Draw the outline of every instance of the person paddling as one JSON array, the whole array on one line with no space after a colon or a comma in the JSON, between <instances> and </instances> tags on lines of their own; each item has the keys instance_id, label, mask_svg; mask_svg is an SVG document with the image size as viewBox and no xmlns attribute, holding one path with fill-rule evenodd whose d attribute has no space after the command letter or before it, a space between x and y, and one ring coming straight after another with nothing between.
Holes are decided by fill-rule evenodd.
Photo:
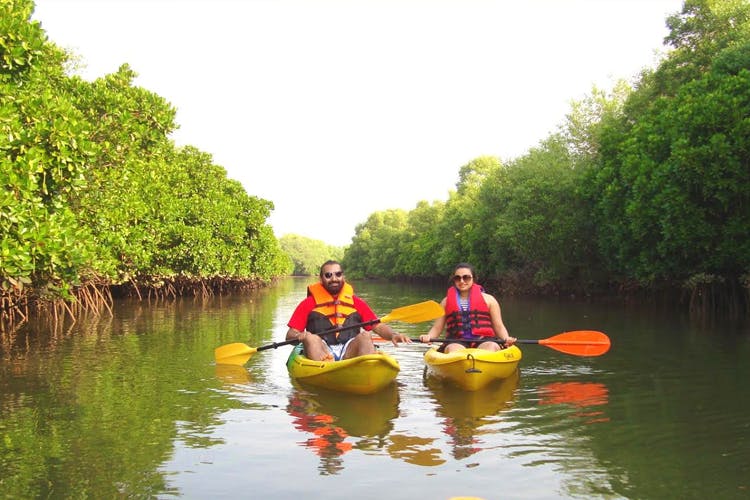
<instances>
[{"instance_id":1,"label":"person paddling","mask_svg":"<svg viewBox=\"0 0 750 500\"><path fill-rule=\"evenodd\" d=\"M496 351L514 344L517 338L510 336L503 322L500 304L492 295L485 293L482 287L475 282L476 274L473 266L467 263L460 263L455 266L451 279L452 283L441 303L445 311L445 315L437 319L427 334L419 336L420 342L429 343L440 336L444 328L447 332L444 338L460 340L463 342L444 342L439 351L450 352L471 347ZM493 339L503 340L502 345Z\"/></svg>"},{"instance_id":2,"label":"person paddling","mask_svg":"<svg viewBox=\"0 0 750 500\"><path fill-rule=\"evenodd\" d=\"M318 361L347 359L362 355L375 353L376 349L369 329L381 337L394 343L402 342L411 343L411 339L404 335L396 333L390 326L380 322L376 326L366 325L363 330L358 326L346 329L346 326L377 320L377 316L363 299L355 295L352 286L347 283L340 263L330 259L320 267L319 282L309 285L307 297L299 303L288 323L289 329L286 335L286 341L295 340L302 342L305 356L310 359ZM327 334L323 332L339 327L345 328L338 331Z\"/></svg>"}]
</instances>

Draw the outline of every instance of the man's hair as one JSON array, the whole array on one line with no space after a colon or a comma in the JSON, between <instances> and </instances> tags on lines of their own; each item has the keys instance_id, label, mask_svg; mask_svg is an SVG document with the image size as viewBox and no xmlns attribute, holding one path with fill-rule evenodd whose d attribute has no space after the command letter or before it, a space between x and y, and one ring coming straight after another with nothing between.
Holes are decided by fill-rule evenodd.
<instances>
[{"instance_id":1,"label":"man's hair","mask_svg":"<svg viewBox=\"0 0 750 500\"><path fill-rule=\"evenodd\" d=\"M332 265L339 265L343 273L343 267L340 262L339 262L335 260L328 260L322 264L320 268L319 275L322 279L323 274L323 270L325 266Z\"/></svg>"}]
</instances>

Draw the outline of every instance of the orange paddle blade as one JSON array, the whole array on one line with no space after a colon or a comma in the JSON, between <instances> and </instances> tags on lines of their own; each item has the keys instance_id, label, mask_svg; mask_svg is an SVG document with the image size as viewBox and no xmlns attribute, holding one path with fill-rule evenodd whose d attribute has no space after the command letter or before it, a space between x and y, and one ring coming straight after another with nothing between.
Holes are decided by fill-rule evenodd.
<instances>
[{"instance_id":1,"label":"orange paddle blade","mask_svg":"<svg viewBox=\"0 0 750 500\"><path fill-rule=\"evenodd\" d=\"M546 339L541 339L537 343L546 346L564 353L581 356L599 356L608 352L611 346L611 341L607 335L599 331L583 330L565 332Z\"/></svg>"}]
</instances>

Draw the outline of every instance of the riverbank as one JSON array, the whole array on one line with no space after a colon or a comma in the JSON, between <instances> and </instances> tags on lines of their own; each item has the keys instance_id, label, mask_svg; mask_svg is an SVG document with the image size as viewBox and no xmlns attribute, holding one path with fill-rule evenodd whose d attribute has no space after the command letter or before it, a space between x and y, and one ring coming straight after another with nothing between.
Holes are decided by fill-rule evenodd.
<instances>
[{"instance_id":1,"label":"riverbank","mask_svg":"<svg viewBox=\"0 0 750 500\"><path fill-rule=\"evenodd\" d=\"M41 292L32 292L30 288L16 287L1 292L0 299L0 331L12 330L32 317L46 317L54 321L64 316L73 318L83 312L112 313L113 300L121 298L130 298L145 302L174 300L181 297L207 298L220 295L244 294L272 285L281 278L277 277L269 280L246 278L201 278L178 276L143 278L116 285L92 281L74 288L71 298L52 297ZM591 301L597 303L657 304L681 309L692 315L703 317L724 316L731 318L746 318L750 312L750 283L746 282L729 285L723 281L710 277L694 280L686 284L667 283L648 287L634 283L612 283L606 287L568 286L536 284L519 273L481 281L486 290L500 299L511 297L548 298ZM420 283L441 287L447 285L443 279L401 279L405 283Z\"/></svg>"},{"instance_id":2,"label":"riverbank","mask_svg":"<svg viewBox=\"0 0 750 500\"><path fill-rule=\"evenodd\" d=\"M54 319L67 315L71 317L86 311L97 312L107 311L111 314L113 301L117 298L133 298L146 301L172 300L181 297L207 297L237 293L246 293L273 284L278 278L267 280L252 278L199 278L183 276L143 278L115 285L103 282L91 281L73 288L71 297L54 295L47 290L36 290L19 284L1 292L0 296L0 331L4 331L26 321L30 318L44 316Z\"/></svg>"}]
</instances>

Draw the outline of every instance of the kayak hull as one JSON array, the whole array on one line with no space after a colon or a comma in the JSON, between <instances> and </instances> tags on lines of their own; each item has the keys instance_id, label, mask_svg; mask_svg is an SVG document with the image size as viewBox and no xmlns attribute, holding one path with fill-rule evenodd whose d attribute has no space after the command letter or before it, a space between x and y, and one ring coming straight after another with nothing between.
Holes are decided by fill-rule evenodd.
<instances>
[{"instance_id":1,"label":"kayak hull","mask_svg":"<svg viewBox=\"0 0 750 500\"><path fill-rule=\"evenodd\" d=\"M383 353L376 353L338 361L314 361L302 355L302 345L297 345L292 351L287 361L287 368L291 377L297 381L314 386L342 392L358 394L370 394L380 391L392 383L400 370L398 362L390 355Z\"/></svg>"},{"instance_id":2,"label":"kayak hull","mask_svg":"<svg viewBox=\"0 0 750 500\"><path fill-rule=\"evenodd\" d=\"M445 353L438 352L437 347L430 348L424 355L427 374L447 381L469 391L476 391L485 387L494 381L508 378L514 374L522 357L521 350L515 345L499 351L490 351L482 349L471 348Z\"/></svg>"}]
</instances>

